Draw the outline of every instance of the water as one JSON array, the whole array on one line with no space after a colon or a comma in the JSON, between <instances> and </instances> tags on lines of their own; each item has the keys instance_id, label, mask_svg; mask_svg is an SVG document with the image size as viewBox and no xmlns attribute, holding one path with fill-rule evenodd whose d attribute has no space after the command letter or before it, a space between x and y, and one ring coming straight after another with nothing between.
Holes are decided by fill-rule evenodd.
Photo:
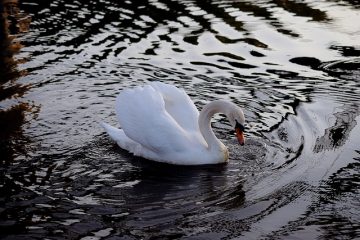
<instances>
[{"instance_id":1,"label":"water","mask_svg":"<svg viewBox=\"0 0 360 240\"><path fill-rule=\"evenodd\" d=\"M155 1L40 1L24 0L20 6L23 15L17 27L12 26L11 34L2 38L0 105L1 126L0 217L0 236L4 239L257 239L353 239L360 237L359 199L360 137L360 44L360 5L358 1L200 1L191 0ZM213 128L230 150L230 163L218 166L176 167L135 158L112 143L98 124L101 119L116 126L114 107L115 96L122 89L155 80L162 81L185 89L199 109L209 101L216 99L230 100L243 107L247 120L247 144L243 147L237 145L231 128L221 114L214 119ZM31 16L30 29L26 24Z\"/></svg>"}]
</instances>

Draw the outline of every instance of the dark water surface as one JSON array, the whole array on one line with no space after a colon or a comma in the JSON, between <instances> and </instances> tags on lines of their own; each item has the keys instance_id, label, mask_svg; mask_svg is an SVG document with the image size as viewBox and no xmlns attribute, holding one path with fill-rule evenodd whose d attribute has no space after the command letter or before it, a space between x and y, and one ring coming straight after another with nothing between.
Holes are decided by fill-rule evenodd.
<instances>
[{"instance_id":1,"label":"dark water surface","mask_svg":"<svg viewBox=\"0 0 360 240\"><path fill-rule=\"evenodd\" d=\"M0 239L286 239L355 239L360 237L360 23L360 4L358 0L331 1L260 0L256 1L156 0L97 1L73 0L44 1L24 0L19 7L31 20L30 29L10 26L10 32L1 34L0 97ZM232 129L222 116L215 117L213 126L217 134L230 149L230 162L226 165L194 167L174 167L135 158L112 143L97 123L103 120L116 126L114 104L116 95L122 89L155 80L165 82L185 89L199 108L213 99L231 100L244 108L248 127L245 147L237 146Z\"/></svg>"}]
</instances>

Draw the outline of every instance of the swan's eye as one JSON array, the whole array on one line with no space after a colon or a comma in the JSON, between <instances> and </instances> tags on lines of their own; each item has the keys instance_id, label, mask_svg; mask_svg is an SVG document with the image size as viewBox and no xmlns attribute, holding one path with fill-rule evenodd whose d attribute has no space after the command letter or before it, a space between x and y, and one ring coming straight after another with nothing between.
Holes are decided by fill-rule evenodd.
<instances>
[{"instance_id":1,"label":"swan's eye","mask_svg":"<svg viewBox=\"0 0 360 240\"><path fill-rule=\"evenodd\" d=\"M236 122L235 129L240 129L243 133L245 130L245 129L244 125L240 124L237 120L235 120Z\"/></svg>"}]
</instances>

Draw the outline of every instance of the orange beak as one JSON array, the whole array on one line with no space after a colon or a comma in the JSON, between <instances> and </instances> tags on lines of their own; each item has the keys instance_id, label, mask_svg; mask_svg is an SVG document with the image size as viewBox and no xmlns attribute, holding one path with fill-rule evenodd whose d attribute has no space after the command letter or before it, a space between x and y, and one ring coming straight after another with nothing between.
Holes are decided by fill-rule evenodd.
<instances>
[{"instance_id":1,"label":"orange beak","mask_svg":"<svg viewBox=\"0 0 360 240\"><path fill-rule=\"evenodd\" d=\"M245 143L245 139L243 131L239 128L237 127L235 128L236 134L236 136L240 145L243 146Z\"/></svg>"}]
</instances>

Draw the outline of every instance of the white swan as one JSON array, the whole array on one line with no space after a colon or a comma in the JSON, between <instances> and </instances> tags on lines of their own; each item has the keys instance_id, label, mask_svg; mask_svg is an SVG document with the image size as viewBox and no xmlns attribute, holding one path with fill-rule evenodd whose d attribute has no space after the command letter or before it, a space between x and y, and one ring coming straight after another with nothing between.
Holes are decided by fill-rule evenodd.
<instances>
[{"instance_id":1,"label":"white swan","mask_svg":"<svg viewBox=\"0 0 360 240\"><path fill-rule=\"evenodd\" d=\"M220 140L218 140L212 130L210 121L212 116L217 113L224 113L227 117L230 123L235 129L238 140L241 145L245 144L243 135L245 118L241 108L230 102L219 100L214 101L204 106L200 114L192 101L185 91L170 85L159 82L153 82L146 86L123 90L118 96L116 100L116 111L118 120L122 129L115 128L105 123L100 123L112 139L122 148L127 150L137 156L160 162L181 165L189 165L212 164L222 163L228 161L228 150Z\"/></svg>"}]
</instances>

